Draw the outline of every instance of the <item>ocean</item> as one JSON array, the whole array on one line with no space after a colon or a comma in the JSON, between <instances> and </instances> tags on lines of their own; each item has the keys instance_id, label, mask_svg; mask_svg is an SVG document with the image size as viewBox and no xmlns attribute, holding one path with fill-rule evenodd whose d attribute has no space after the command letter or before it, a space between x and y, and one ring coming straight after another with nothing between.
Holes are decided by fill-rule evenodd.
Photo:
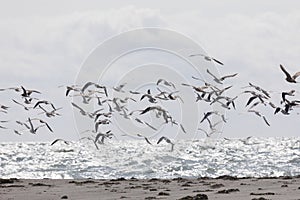
<instances>
[{"instance_id":1,"label":"ocean","mask_svg":"<svg viewBox=\"0 0 300 200\"><path fill-rule=\"evenodd\" d=\"M1 178L16 178L39 179L45 178L60 179L72 179L89 178L98 179L131 178L133 177L146 179L153 178L170 178L183 177L187 178L210 177L215 177L226 175L241 177L264 177L295 176L300 175L300 138L253 138L243 141L236 139L229 140L208 138L194 141L176 141L173 151L170 151L171 145L163 142L158 145L153 141L153 145L150 145L143 140L115 141L111 140L100 146L98 151L92 142L86 141L77 141L67 145L63 143L57 143L52 146L48 143L31 142L29 143L0 143L0 170Z\"/></svg>"}]
</instances>

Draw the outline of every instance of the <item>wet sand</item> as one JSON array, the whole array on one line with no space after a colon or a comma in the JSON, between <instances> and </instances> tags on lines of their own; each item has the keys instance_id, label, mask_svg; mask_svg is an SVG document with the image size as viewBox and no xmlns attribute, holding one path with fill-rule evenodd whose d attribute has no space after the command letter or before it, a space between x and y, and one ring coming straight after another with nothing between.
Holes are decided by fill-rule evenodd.
<instances>
[{"instance_id":1,"label":"wet sand","mask_svg":"<svg viewBox=\"0 0 300 200\"><path fill-rule=\"evenodd\" d=\"M209 178L187 179L182 178L170 179L134 179L136 178L126 179L121 178L109 180L95 179L79 179L75 180L61 179L0 179L0 199L6 200L11 199L30 199L34 200L41 199L87 199L91 200L96 199L159 199L169 199L194 200L198 199L247 200L259 200L270 199L275 200L279 199L290 200L300 200L300 176L294 177L262 178L237 178L229 176L223 176L216 178Z\"/></svg>"}]
</instances>

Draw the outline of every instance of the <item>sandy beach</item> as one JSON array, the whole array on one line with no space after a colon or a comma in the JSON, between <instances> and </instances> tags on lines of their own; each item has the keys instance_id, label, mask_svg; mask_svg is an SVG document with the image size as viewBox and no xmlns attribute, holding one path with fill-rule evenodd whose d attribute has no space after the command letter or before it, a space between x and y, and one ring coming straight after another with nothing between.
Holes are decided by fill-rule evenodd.
<instances>
[{"instance_id":1,"label":"sandy beach","mask_svg":"<svg viewBox=\"0 0 300 200\"><path fill-rule=\"evenodd\" d=\"M75 180L65 179L0 179L0 199L6 200L11 199L91 199L174 199L183 199L187 200L191 199L220 199L224 200L229 199L233 200L248 199L252 200L257 199L261 200L268 199L276 200L281 199L297 200L300 199L300 176L294 177L264 178L237 178L229 176L222 176L217 178L209 178L187 179L182 178L168 179L134 179L136 178L126 179L122 178L109 180L97 179L79 179Z\"/></svg>"}]
</instances>

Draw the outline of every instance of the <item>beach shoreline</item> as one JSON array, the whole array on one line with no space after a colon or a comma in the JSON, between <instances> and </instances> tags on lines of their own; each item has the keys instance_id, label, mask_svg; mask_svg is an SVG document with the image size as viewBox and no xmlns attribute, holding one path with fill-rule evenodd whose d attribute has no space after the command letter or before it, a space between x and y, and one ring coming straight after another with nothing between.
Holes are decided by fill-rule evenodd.
<instances>
[{"instance_id":1,"label":"beach shoreline","mask_svg":"<svg viewBox=\"0 0 300 200\"><path fill-rule=\"evenodd\" d=\"M0 200L16 199L91 199L155 199L179 199L183 200L196 199L220 199L227 200L249 199L253 200L258 199L262 200L267 199L288 199L295 200L300 199L300 176L267 177L255 178L248 177L240 178L225 175L215 178L185 178L163 179L151 178L153 179L138 179L134 178L128 179L123 178L113 179L13 179L0 179Z\"/></svg>"}]
</instances>

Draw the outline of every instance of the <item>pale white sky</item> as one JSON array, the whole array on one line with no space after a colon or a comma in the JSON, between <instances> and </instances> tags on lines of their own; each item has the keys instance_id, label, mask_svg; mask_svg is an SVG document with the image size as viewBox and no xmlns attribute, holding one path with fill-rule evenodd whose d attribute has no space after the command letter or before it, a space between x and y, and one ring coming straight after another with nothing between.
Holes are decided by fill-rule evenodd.
<instances>
[{"instance_id":1,"label":"pale white sky","mask_svg":"<svg viewBox=\"0 0 300 200\"><path fill-rule=\"evenodd\" d=\"M64 98L64 88L57 89L58 85L73 83L84 60L95 47L114 35L137 28L146 27L158 27L171 29L191 38L201 45L207 52L225 63L225 67L220 69L220 74L228 74L238 71L239 75L232 83L238 86L231 93L236 94L240 91L240 87L246 85L250 81L274 92L274 96L282 90L297 89L300 85L292 85L285 83L283 75L279 68L280 63L285 65L291 72L300 71L300 2L294 1L239 1L235 0L223 1L190 1L186 2L174 1L111 1L35 1L31 0L22 2L14 1L1 1L0 14L0 67L1 71L0 88L24 85L30 88L35 88L45 91L43 97L51 100L63 108L62 112L63 116L58 119L51 121L56 130L52 135L46 132L36 135L25 134L19 137L10 131L1 131L0 141L21 140L51 140L58 137L73 139L78 137L74 125L72 110L69 104L69 99ZM299 115L273 117L271 111L266 115L270 118L271 127L267 127L261 120L252 115L245 115L244 103L246 99L241 98L238 102L241 112L228 113L229 123L225 124L223 136L228 137L245 137L249 135L262 136L298 136L297 124L299 120ZM11 98L16 98L11 94L1 94L0 103L6 103L11 104ZM13 110L10 115L0 115L1 119L17 118L18 112Z\"/></svg>"}]
</instances>

